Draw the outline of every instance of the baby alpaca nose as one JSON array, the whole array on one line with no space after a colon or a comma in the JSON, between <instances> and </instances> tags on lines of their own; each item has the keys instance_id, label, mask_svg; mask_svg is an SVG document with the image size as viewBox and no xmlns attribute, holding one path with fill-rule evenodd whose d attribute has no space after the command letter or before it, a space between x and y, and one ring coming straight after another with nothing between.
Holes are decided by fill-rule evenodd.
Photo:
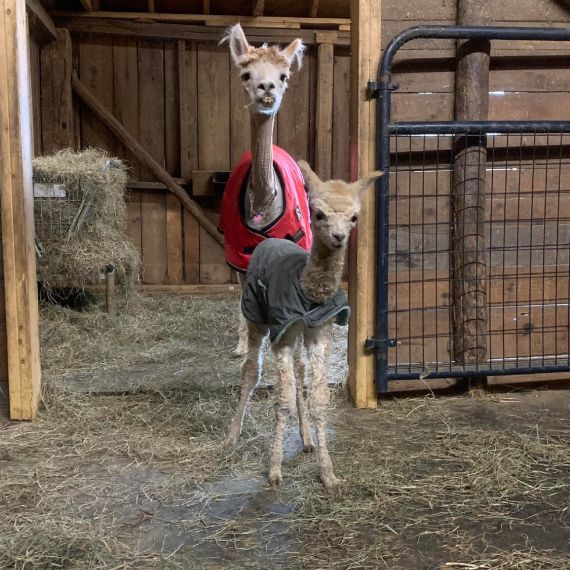
<instances>
[{"instance_id":1,"label":"baby alpaca nose","mask_svg":"<svg viewBox=\"0 0 570 570\"><path fill-rule=\"evenodd\" d=\"M339 243L345 240L345 234L339 233L333 233L333 238L335 238Z\"/></svg>"}]
</instances>

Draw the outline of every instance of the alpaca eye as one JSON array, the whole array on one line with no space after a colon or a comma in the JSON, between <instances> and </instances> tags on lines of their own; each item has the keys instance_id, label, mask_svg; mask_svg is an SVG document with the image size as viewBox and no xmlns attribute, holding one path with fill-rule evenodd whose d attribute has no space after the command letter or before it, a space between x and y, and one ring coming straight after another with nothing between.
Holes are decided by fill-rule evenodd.
<instances>
[{"instance_id":1,"label":"alpaca eye","mask_svg":"<svg viewBox=\"0 0 570 570\"><path fill-rule=\"evenodd\" d=\"M323 212L319 211L317 211L315 215L316 220L319 221L326 220L327 218L327 217Z\"/></svg>"},{"instance_id":2,"label":"alpaca eye","mask_svg":"<svg viewBox=\"0 0 570 570\"><path fill-rule=\"evenodd\" d=\"M353 215L351 219L352 224L353 223L356 223L357 219L357 215Z\"/></svg>"},{"instance_id":3,"label":"alpaca eye","mask_svg":"<svg viewBox=\"0 0 570 570\"><path fill-rule=\"evenodd\" d=\"M282 74L280 78L282 82L286 81L287 80L287 76L284 74Z\"/></svg>"},{"instance_id":4,"label":"alpaca eye","mask_svg":"<svg viewBox=\"0 0 570 570\"><path fill-rule=\"evenodd\" d=\"M251 77L250 73L247 73L247 72L241 75L242 82L243 81L249 81L249 80Z\"/></svg>"}]
</instances>

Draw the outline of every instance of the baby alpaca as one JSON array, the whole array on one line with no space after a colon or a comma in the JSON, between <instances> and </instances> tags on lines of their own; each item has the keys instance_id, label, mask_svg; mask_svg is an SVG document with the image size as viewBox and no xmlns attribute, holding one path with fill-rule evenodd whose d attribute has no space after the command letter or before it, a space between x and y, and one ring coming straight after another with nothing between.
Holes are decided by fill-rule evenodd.
<instances>
[{"instance_id":1,"label":"baby alpaca","mask_svg":"<svg viewBox=\"0 0 570 570\"><path fill-rule=\"evenodd\" d=\"M340 481L335 477L326 443L325 424L329 396L326 373L331 338L333 318L339 324L347 324L349 310L345 294L339 288L350 231L356 224L361 205L360 195L383 173L375 172L351 184L338 180L322 182L304 161L299 164L306 180L310 200L313 243L310 253L288 240L270 239L259 245L253 254L246 277L242 301L242 311L247 323L248 337L248 352L241 370L241 394L237 410L227 435L226 445L235 445L239 437L248 402L261 377L262 360L260 350L263 338L269 333L277 364L276 405L276 419L270 455L269 484L278 485L282 480L281 470L284 434L288 418L296 403L299 419L299 427L304 452L314 451L303 394L304 376L302 349L304 343L307 353L310 414L315 428L318 446L318 459L322 481L327 489L336 489Z\"/></svg>"}]
</instances>

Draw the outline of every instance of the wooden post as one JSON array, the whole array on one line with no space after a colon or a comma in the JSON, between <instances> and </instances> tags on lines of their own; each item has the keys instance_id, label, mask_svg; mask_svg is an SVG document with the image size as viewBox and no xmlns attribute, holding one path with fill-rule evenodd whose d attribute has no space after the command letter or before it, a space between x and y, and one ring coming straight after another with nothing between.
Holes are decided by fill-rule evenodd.
<instances>
[{"instance_id":1,"label":"wooden post","mask_svg":"<svg viewBox=\"0 0 570 570\"><path fill-rule=\"evenodd\" d=\"M30 93L28 36L26 16L26 3L22 0L0 0L0 193L2 273L0 280L0 312L3 316L0 355L9 386L9 399L10 415L11 419L32 419L36 414L40 399L40 376L38 316L34 235L32 174L32 137L30 111Z\"/></svg>"},{"instance_id":2,"label":"wooden post","mask_svg":"<svg viewBox=\"0 0 570 570\"><path fill-rule=\"evenodd\" d=\"M453 186L452 195L453 226L452 231L452 275L454 354L456 361L466 364L482 363L486 360L487 348L485 230L485 180L487 153L485 136L458 136L454 142ZM458 42L455 101L455 116L457 120L487 120L488 109L490 42L486 40L463 40ZM489 4L486 0L458 0L458 25L483 25L490 21ZM471 395L480 395L486 384L485 380L473 379L469 382Z\"/></svg>"},{"instance_id":3,"label":"wooden post","mask_svg":"<svg viewBox=\"0 0 570 570\"><path fill-rule=\"evenodd\" d=\"M371 188L363 201L357 229L352 235L349 247L349 298L351 309L349 336L349 391L355 406L361 408L371 408L376 406L376 390L374 380L374 355L364 350L365 338L374 336L375 286L375 259L376 249L375 226L375 195ZM376 101L367 97L367 81L376 79L381 53L381 0L351 0L351 84L349 152L350 156L350 177L352 181L376 168Z\"/></svg>"},{"instance_id":4,"label":"wooden post","mask_svg":"<svg viewBox=\"0 0 570 570\"><path fill-rule=\"evenodd\" d=\"M115 268L112 264L108 264L105 269L106 281L105 285L106 293L106 311L110 317L114 317L116 314L116 305Z\"/></svg>"}]
</instances>

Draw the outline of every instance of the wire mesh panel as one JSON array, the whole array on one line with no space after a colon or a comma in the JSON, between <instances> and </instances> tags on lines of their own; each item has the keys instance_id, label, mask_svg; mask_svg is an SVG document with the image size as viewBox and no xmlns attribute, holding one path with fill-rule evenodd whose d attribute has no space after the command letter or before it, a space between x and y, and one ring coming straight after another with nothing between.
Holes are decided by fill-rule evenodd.
<instances>
[{"instance_id":1,"label":"wire mesh panel","mask_svg":"<svg viewBox=\"0 0 570 570\"><path fill-rule=\"evenodd\" d=\"M568 367L570 350L568 328L570 317L569 281L570 231L570 135L563 133L529 132L486 133L474 135L400 132L395 124L390 139L390 175L388 190L387 299L385 314L388 329L387 378L406 378L497 374ZM458 156L475 148L478 153L478 163L466 169L458 165ZM465 196L466 181L479 177L476 196Z\"/></svg>"}]
</instances>

